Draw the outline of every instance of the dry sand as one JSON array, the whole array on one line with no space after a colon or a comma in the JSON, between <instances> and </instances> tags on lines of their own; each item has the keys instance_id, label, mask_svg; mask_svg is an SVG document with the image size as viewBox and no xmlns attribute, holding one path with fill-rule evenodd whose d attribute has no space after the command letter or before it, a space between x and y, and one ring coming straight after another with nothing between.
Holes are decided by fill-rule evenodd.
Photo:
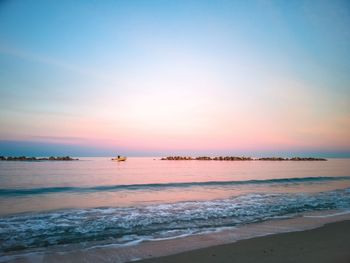
<instances>
[{"instance_id":1,"label":"dry sand","mask_svg":"<svg viewBox=\"0 0 350 263\"><path fill-rule=\"evenodd\" d=\"M315 229L297 232L284 233L238 241L234 243L210 247L182 253L174 255L144 260L137 262L144 263L173 263L178 262L182 263L209 262L215 262L226 263L230 262L249 263L265 262L274 263L288 262L299 263L350 263L350 220L328 224L322 227Z\"/></svg>"}]
</instances>

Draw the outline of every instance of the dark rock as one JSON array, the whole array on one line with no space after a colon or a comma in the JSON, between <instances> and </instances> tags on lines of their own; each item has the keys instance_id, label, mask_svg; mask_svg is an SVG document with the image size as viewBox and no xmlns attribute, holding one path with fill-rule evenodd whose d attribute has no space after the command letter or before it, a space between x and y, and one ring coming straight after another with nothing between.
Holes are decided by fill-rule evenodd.
<instances>
[{"instance_id":1,"label":"dark rock","mask_svg":"<svg viewBox=\"0 0 350 263\"><path fill-rule=\"evenodd\" d=\"M68 156L62 157L54 157L52 156L48 158L43 157L45 158L28 157L24 156L14 157L8 157L0 156L0 161L49 161L67 161L80 160L78 159L74 159Z\"/></svg>"}]
</instances>

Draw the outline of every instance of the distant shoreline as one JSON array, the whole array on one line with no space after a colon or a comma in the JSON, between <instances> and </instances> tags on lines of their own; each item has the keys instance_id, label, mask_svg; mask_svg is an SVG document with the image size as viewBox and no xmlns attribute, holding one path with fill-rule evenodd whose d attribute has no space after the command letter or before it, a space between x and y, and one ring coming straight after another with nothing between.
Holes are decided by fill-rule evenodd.
<instances>
[{"instance_id":1,"label":"distant shoreline","mask_svg":"<svg viewBox=\"0 0 350 263\"><path fill-rule=\"evenodd\" d=\"M202 156L197 157L185 156L170 156L166 157L163 157L159 160L174 161L188 161L192 160L207 161L329 161L325 158L307 157L293 157L289 158L277 157L262 157L256 158L241 156L220 156L216 157ZM20 156L0 156L0 161L75 161L80 160L77 158L73 158L69 156L34 157Z\"/></svg>"},{"instance_id":2,"label":"distant shoreline","mask_svg":"<svg viewBox=\"0 0 350 263\"><path fill-rule=\"evenodd\" d=\"M163 160L198 160L211 161L209 160L218 161L327 161L327 159L323 158L303 157L294 157L290 158L276 157L266 157L258 158L246 157L232 156L228 156L222 157L224 156L214 157L203 156L197 157L177 156L167 156L169 157L164 157L160 159Z\"/></svg>"}]
</instances>

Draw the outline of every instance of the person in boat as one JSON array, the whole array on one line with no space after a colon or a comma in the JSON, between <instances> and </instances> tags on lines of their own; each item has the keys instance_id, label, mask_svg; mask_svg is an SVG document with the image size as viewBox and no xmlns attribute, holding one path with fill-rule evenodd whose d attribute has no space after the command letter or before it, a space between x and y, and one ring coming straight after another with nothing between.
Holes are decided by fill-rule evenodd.
<instances>
[{"instance_id":1,"label":"person in boat","mask_svg":"<svg viewBox=\"0 0 350 263\"><path fill-rule=\"evenodd\" d=\"M123 157L119 155L115 158L112 158L112 160L117 161L124 161L128 158L124 157Z\"/></svg>"}]
</instances>

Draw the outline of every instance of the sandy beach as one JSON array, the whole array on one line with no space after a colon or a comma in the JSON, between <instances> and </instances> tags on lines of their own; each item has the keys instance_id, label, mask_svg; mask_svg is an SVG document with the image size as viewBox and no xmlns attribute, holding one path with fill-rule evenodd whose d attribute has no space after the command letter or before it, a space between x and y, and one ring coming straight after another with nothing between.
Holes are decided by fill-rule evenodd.
<instances>
[{"instance_id":1,"label":"sandy beach","mask_svg":"<svg viewBox=\"0 0 350 263\"><path fill-rule=\"evenodd\" d=\"M172 263L179 262L183 263L190 262L218 262L222 263L235 262L260 262L262 263L267 262L271 263L276 262L288 262L309 263L316 262L333 263L350 262L350 220L339 222L331 223L319 228L305 231L285 233L243 240L234 243L210 247L168 256L138 261L141 263L155 263L159 262L166 263Z\"/></svg>"}]
</instances>

